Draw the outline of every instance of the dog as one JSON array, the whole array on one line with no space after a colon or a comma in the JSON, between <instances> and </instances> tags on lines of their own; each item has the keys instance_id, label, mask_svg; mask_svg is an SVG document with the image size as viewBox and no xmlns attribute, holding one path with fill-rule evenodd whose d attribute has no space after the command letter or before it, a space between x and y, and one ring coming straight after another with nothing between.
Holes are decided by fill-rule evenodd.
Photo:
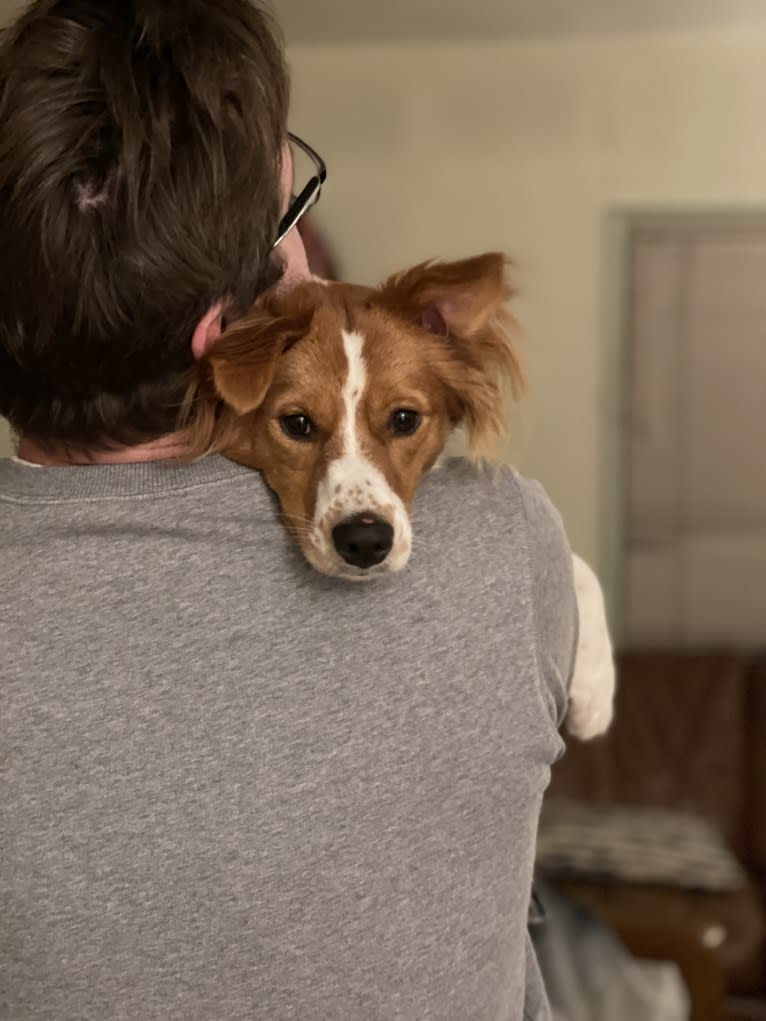
<instances>
[{"instance_id":1,"label":"dog","mask_svg":"<svg viewBox=\"0 0 766 1021\"><path fill-rule=\"evenodd\" d=\"M186 400L190 457L213 451L260 471L279 499L284 521L311 565L321 573L353 581L369 580L405 568L412 550L411 510L418 483L440 460L450 435L462 427L472 456L486 455L506 427L506 391L520 392L523 382L519 360L509 338L514 323L506 305L511 295L502 254L490 253L462 261L424 263L391 277L379 289L313 280L269 297L229 328L199 365ZM580 619L579 640L567 722L571 732L584 740L604 731L611 721L614 686L613 658L600 584L588 565L575 555L573 567Z\"/></svg>"}]
</instances>

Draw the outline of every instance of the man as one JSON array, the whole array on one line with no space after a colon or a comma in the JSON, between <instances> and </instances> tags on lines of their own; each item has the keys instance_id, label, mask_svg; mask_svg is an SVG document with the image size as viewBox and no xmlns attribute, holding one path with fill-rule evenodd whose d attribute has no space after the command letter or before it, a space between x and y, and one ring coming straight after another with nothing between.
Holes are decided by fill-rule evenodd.
<instances>
[{"instance_id":1,"label":"man","mask_svg":"<svg viewBox=\"0 0 766 1021\"><path fill-rule=\"evenodd\" d=\"M270 286L286 286L308 273L290 198L292 172L286 127L287 81L282 55L266 16L243 0L39 0L5 36L0 49L0 408L20 437L18 458L0 463L0 651L2 782L0 793L0 1016L15 1019L197 1019L546 1018L549 1011L526 929L538 813L552 763L563 749L557 728L565 708L577 626L570 557L558 516L537 485L509 474L497 486L448 470L426 479L418 499L420 545L407 573L367 587L339 585L312 572L295 553L260 476L215 456L180 467L176 416L193 361Z\"/></svg>"}]
</instances>

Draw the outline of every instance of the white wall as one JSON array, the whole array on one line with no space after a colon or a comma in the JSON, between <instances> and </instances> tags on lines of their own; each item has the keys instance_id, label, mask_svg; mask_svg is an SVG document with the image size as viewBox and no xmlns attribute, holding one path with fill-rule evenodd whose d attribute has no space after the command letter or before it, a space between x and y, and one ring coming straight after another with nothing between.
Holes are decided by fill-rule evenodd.
<instances>
[{"instance_id":1,"label":"white wall","mask_svg":"<svg viewBox=\"0 0 766 1021\"><path fill-rule=\"evenodd\" d=\"M564 514L573 544L595 562L604 566L605 516L610 512L604 450L617 421L608 391L607 353L614 340L603 327L607 293L603 224L608 209L620 205L698 207L766 206L766 35L677 35L439 45L304 46L291 48L294 88L292 127L317 146L329 163L329 181L318 211L336 241L345 277L373 283L394 269L429 256L461 256L491 248L505 249L518 263L519 312L528 336L524 349L531 372L531 391L524 414L521 466L544 482Z\"/></svg>"}]
</instances>

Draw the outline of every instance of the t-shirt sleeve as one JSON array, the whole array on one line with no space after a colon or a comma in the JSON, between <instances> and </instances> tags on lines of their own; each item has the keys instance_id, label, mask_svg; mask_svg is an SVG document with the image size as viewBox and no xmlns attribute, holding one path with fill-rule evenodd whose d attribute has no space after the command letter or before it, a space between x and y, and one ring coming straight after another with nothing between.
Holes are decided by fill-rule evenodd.
<instances>
[{"instance_id":1,"label":"t-shirt sleeve","mask_svg":"<svg viewBox=\"0 0 766 1021\"><path fill-rule=\"evenodd\" d=\"M574 664L578 634L578 617L571 552L560 515L539 483L525 479L519 479L527 524L530 580L538 663L544 696L556 726L560 726L566 714L569 690Z\"/></svg>"}]
</instances>

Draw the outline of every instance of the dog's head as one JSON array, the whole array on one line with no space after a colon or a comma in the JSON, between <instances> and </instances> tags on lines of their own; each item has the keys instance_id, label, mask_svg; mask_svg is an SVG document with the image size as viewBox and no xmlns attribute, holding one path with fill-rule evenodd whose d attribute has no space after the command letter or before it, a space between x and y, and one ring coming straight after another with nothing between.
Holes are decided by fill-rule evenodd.
<instances>
[{"instance_id":1,"label":"dog's head","mask_svg":"<svg viewBox=\"0 0 766 1021\"><path fill-rule=\"evenodd\" d=\"M199 366L189 397L189 438L192 457L215 449L237 462L260 470L280 501L285 521L311 564L325 574L360 580L403 568L412 547L411 506L419 481L440 455L452 430L463 425L473 451L480 454L505 428L503 377L520 384L519 365L506 336L508 291L502 255L490 254L459 262L423 264L391 278L378 290L343 284L306 283L268 301L229 329Z\"/></svg>"}]
</instances>

